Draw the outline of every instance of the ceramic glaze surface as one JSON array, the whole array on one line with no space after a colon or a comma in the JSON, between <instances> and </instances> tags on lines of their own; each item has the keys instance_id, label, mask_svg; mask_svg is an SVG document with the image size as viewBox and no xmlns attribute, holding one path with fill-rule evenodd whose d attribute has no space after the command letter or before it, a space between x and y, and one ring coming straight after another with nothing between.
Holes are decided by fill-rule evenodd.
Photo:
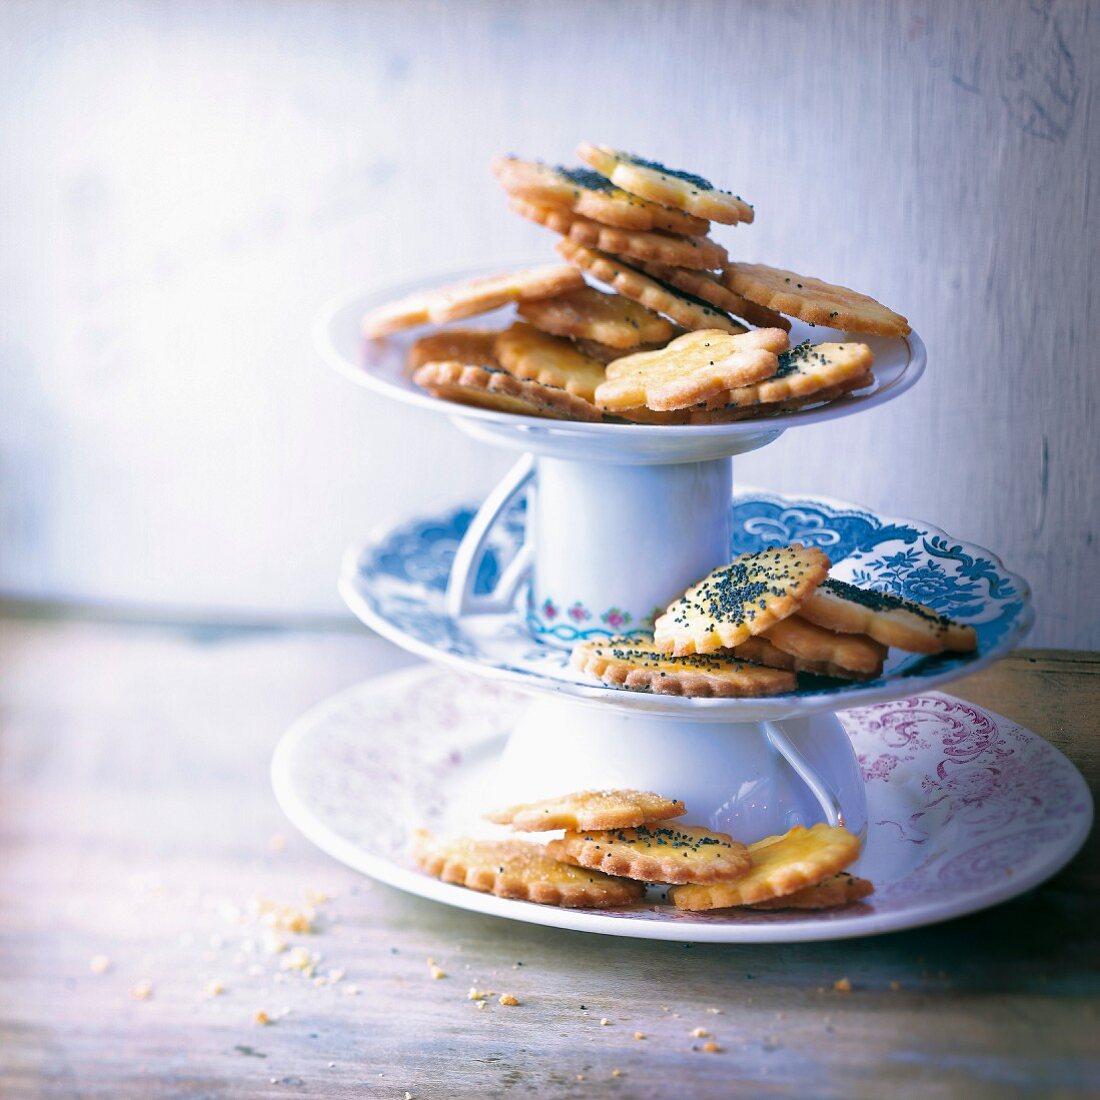
<instances>
[{"instance_id":1,"label":"ceramic glaze surface","mask_svg":"<svg viewBox=\"0 0 1100 1100\"><path fill-rule=\"evenodd\" d=\"M404 524L346 555L341 578L341 593L358 616L380 633L413 652L531 690L560 692L596 704L611 702L640 711L730 722L790 718L909 695L966 675L1014 648L1033 621L1028 585L987 550L955 540L925 522L879 515L854 505L828 500L787 497L747 490L735 496L731 511L730 555L796 541L821 548L834 563L831 575L919 601L976 628L978 652L927 656L891 651L882 678L859 684L802 676L797 693L765 699L687 699L607 688L569 668L567 651L541 643L526 626L526 594L521 591L515 610L504 615L445 616L443 600L454 552L475 511L464 507ZM518 500L492 529L474 586L489 592L524 540L526 504ZM620 627L588 618L568 605L558 608L556 620L569 631L614 634Z\"/></svg>"},{"instance_id":2,"label":"ceramic glaze surface","mask_svg":"<svg viewBox=\"0 0 1100 1100\"><path fill-rule=\"evenodd\" d=\"M492 897L434 880L412 869L405 856L411 831L422 826L442 834L507 835L481 818L486 809L512 799L499 785L502 748L529 701L524 695L480 678L422 667L370 681L330 699L303 717L283 736L273 762L273 781L279 802L292 821L320 848L352 867L399 888L461 908L544 925L617 935L684 941L779 942L869 935L940 921L1001 902L1031 888L1063 866L1089 834L1092 811L1087 785L1070 762L1049 743L1002 717L934 691L839 714L866 784L868 827L864 851L852 870L873 880L877 891L864 902L825 912L727 910L708 913L680 912L660 903L658 891L637 907L607 912L581 912ZM732 826L738 839L757 840L752 822Z\"/></svg>"}]
</instances>

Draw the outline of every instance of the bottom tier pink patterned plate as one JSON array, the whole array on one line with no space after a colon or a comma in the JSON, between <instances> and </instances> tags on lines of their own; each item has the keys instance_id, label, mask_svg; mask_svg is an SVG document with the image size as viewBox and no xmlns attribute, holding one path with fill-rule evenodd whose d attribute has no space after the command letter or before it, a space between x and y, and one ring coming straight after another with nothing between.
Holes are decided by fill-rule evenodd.
<instances>
[{"instance_id":1,"label":"bottom tier pink patterned plate","mask_svg":"<svg viewBox=\"0 0 1100 1100\"><path fill-rule=\"evenodd\" d=\"M481 810L509 800L495 784L495 766L516 716L530 698L493 683L424 666L365 682L326 701L299 719L278 744L272 767L276 796L291 821L326 853L369 876L418 895L461 908L527 922L606 934L681 941L780 942L864 936L929 924L995 905L1030 889L1060 869L1081 846L1091 826L1092 804L1085 782L1070 761L1042 738L999 716L940 693L928 692L898 701L843 711L838 715L854 743L867 785L869 831L864 852L852 870L873 881L877 892L865 902L820 913L733 911L688 914L659 903L657 894L634 908L596 912L567 910L487 896L428 878L409 866L405 852L413 829L498 835L503 831L479 820Z\"/></svg>"}]
</instances>

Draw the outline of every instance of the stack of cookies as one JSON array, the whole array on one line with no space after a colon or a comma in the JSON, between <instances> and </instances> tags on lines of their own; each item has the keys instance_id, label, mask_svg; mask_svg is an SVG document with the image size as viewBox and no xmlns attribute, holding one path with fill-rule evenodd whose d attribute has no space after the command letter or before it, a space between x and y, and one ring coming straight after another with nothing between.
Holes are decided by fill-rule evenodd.
<instances>
[{"instance_id":1,"label":"stack of cookies","mask_svg":"<svg viewBox=\"0 0 1100 1100\"><path fill-rule=\"evenodd\" d=\"M843 828L817 824L809 828L797 826L782 836L771 836L746 845L726 834L695 826L669 823L685 813L684 803L649 792L610 790L577 792L557 798L513 806L486 815L489 820L521 832L565 831L546 845L529 840L440 839L422 831L414 838L413 860L422 870L443 880L504 897L575 908L617 908L642 899L646 883L670 886L666 896L680 909L704 910L734 907L815 909L832 908L869 896L872 884L843 872L860 854L860 840Z\"/></svg>"},{"instance_id":2,"label":"stack of cookies","mask_svg":"<svg viewBox=\"0 0 1100 1100\"><path fill-rule=\"evenodd\" d=\"M797 690L799 673L856 681L879 678L890 646L914 653L972 652L977 644L975 629L950 620L925 605L828 577L831 562L820 549L794 544L742 555L692 586L655 620L653 633L577 643L571 656L575 667L607 684L633 690L697 697L747 697L783 694Z\"/></svg>"},{"instance_id":3,"label":"stack of cookies","mask_svg":"<svg viewBox=\"0 0 1100 1100\"><path fill-rule=\"evenodd\" d=\"M711 222L733 226L754 221L754 209L740 197L715 187L707 179L610 148L583 143L576 152L587 167L560 167L512 157L498 158L492 166L514 212L560 235L557 250L567 264L529 268L416 294L370 311L362 326L369 340L423 324L441 325L514 304L519 319L505 330L445 329L417 339L408 356L415 383L441 399L520 414L559 419L655 424L710 424L784 413L838 398L874 384L871 349L859 342L788 345L789 316L851 333L908 334L905 318L863 294L779 268L731 261L725 248L710 237Z\"/></svg>"}]
</instances>

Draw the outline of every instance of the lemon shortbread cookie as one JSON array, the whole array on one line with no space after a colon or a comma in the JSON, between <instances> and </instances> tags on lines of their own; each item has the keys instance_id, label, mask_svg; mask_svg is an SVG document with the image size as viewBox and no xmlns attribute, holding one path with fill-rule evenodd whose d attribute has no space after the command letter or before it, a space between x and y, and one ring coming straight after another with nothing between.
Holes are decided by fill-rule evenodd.
<instances>
[{"instance_id":1,"label":"lemon shortbread cookie","mask_svg":"<svg viewBox=\"0 0 1100 1100\"><path fill-rule=\"evenodd\" d=\"M816 884L805 887L791 894L757 903L750 908L765 910L780 909L825 909L842 907L869 896L875 891L871 882L843 871Z\"/></svg>"},{"instance_id":2,"label":"lemon shortbread cookie","mask_svg":"<svg viewBox=\"0 0 1100 1100\"><path fill-rule=\"evenodd\" d=\"M497 896L573 908L606 908L619 906L640 899L645 888L638 882L613 877L597 871L582 869L550 857L542 845L519 839L487 840L438 838L420 829L413 839L412 858L418 867L433 877Z\"/></svg>"},{"instance_id":3,"label":"lemon shortbread cookie","mask_svg":"<svg viewBox=\"0 0 1100 1100\"><path fill-rule=\"evenodd\" d=\"M798 825L784 835L765 838L747 846L753 863L747 873L734 882L681 886L670 891L670 897L678 909L703 910L758 904L776 898L787 897L806 887L815 885L841 871L858 857L861 847L859 839L844 828L815 823L810 829Z\"/></svg>"},{"instance_id":4,"label":"lemon shortbread cookie","mask_svg":"<svg viewBox=\"0 0 1100 1100\"><path fill-rule=\"evenodd\" d=\"M380 337L405 328L427 323L440 324L487 312L509 303L551 296L584 284L574 266L548 264L494 275L481 277L427 291L420 291L394 302L383 305L367 313L362 320L362 333L369 338Z\"/></svg>"},{"instance_id":5,"label":"lemon shortbread cookie","mask_svg":"<svg viewBox=\"0 0 1100 1100\"><path fill-rule=\"evenodd\" d=\"M777 312L749 301L731 290L722 282L720 277L706 271L649 263L640 265L645 272L660 280L707 302L755 326L779 328L789 331L790 321Z\"/></svg>"},{"instance_id":6,"label":"lemon shortbread cookie","mask_svg":"<svg viewBox=\"0 0 1100 1100\"><path fill-rule=\"evenodd\" d=\"M718 330L701 330L681 336L659 351L638 353L616 360L606 366L607 380L596 390L596 404L611 411L642 406L659 411L688 408L718 394L774 375L778 368L778 353L787 347L787 334L780 329L762 329L740 334L731 334Z\"/></svg>"},{"instance_id":7,"label":"lemon shortbread cookie","mask_svg":"<svg viewBox=\"0 0 1100 1100\"><path fill-rule=\"evenodd\" d=\"M578 244L566 237L555 245L556 251L571 264L610 286L621 295L667 316L686 329L693 330L718 328L730 333L744 333L745 328L708 303L651 277L640 270L610 255Z\"/></svg>"},{"instance_id":8,"label":"lemon shortbread cookie","mask_svg":"<svg viewBox=\"0 0 1100 1100\"><path fill-rule=\"evenodd\" d=\"M592 341L612 351L612 358L620 357L623 349L632 349L644 344L667 343L676 333L676 327L665 318L637 303L620 295L604 293L592 287L585 286L554 297L521 304L517 312L537 328L553 335Z\"/></svg>"},{"instance_id":9,"label":"lemon shortbread cookie","mask_svg":"<svg viewBox=\"0 0 1100 1100\"><path fill-rule=\"evenodd\" d=\"M561 839L552 841L547 846L548 854L575 865L647 882L676 883L706 883L727 882L737 879L749 870L751 861L746 847L728 835L693 826L651 824L638 827L599 831L567 831Z\"/></svg>"},{"instance_id":10,"label":"lemon shortbread cookie","mask_svg":"<svg viewBox=\"0 0 1100 1100\"><path fill-rule=\"evenodd\" d=\"M888 647L863 634L837 633L810 622L799 614L794 614L776 623L761 635L780 650L804 661L835 666L861 677L875 677L881 674Z\"/></svg>"},{"instance_id":11,"label":"lemon shortbread cookie","mask_svg":"<svg viewBox=\"0 0 1100 1100\"><path fill-rule=\"evenodd\" d=\"M535 832L562 829L583 831L635 827L682 816L685 812L685 805L679 800L665 798L654 793L627 789L610 790L587 790L530 803L516 805L488 813L485 818L496 823L510 825L514 830Z\"/></svg>"},{"instance_id":12,"label":"lemon shortbread cookie","mask_svg":"<svg viewBox=\"0 0 1100 1100\"><path fill-rule=\"evenodd\" d=\"M870 297L856 291L782 269L761 264L733 263L725 268L724 282L731 290L754 302L813 324L818 324L848 331L903 336L911 331L906 319Z\"/></svg>"},{"instance_id":13,"label":"lemon shortbread cookie","mask_svg":"<svg viewBox=\"0 0 1100 1100\"><path fill-rule=\"evenodd\" d=\"M680 266L689 269L713 269L722 267L729 257L723 247L707 237L691 237L656 231L645 231L612 227L557 207L542 205L514 196L509 203L510 208L522 217L548 228L585 246L625 257L635 262L647 261Z\"/></svg>"},{"instance_id":14,"label":"lemon shortbread cookie","mask_svg":"<svg viewBox=\"0 0 1100 1100\"><path fill-rule=\"evenodd\" d=\"M637 638L615 638L604 641L584 640L574 647L571 659L573 666L609 685L663 694L696 697L749 697L780 694L796 690L797 682L793 672L745 663L739 658L723 654L695 654L673 657L656 648L651 637L642 636Z\"/></svg>"},{"instance_id":15,"label":"lemon shortbread cookie","mask_svg":"<svg viewBox=\"0 0 1100 1100\"><path fill-rule=\"evenodd\" d=\"M533 380L546 386L558 388L592 403L596 387L605 379L605 366L585 355L569 340L549 335L526 323L518 322L498 334L495 343L496 353L502 367L517 378Z\"/></svg>"},{"instance_id":16,"label":"lemon shortbread cookie","mask_svg":"<svg viewBox=\"0 0 1100 1100\"><path fill-rule=\"evenodd\" d=\"M451 361L426 363L412 375L415 383L435 396L447 400L494 410L552 419L594 421L602 419L601 411L590 402L565 390L546 386L534 381L519 379L506 371Z\"/></svg>"},{"instance_id":17,"label":"lemon shortbread cookie","mask_svg":"<svg viewBox=\"0 0 1100 1100\"><path fill-rule=\"evenodd\" d=\"M805 619L829 630L850 634L863 633L883 644L918 653L936 653L945 650L970 652L977 648L977 637L973 627L960 624L936 612L932 608L880 591L861 588L829 577L800 611Z\"/></svg>"},{"instance_id":18,"label":"lemon shortbread cookie","mask_svg":"<svg viewBox=\"0 0 1100 1100\"><path fill-rule=\"evenodd\" d=\"M500 365L494 350L495 341L499 334L497 330L453 329L430 333L416 340L407 352L406 365L411 371L429 362L455 362L486 367L499 367Z\"/></svg>"},{"instance_id":19,"label":"lemon shortbread cookie","mask_svg":"<svg viewBox=\"0 0 1100 1100\"><path fill-rule=\"evenodd\" d=\"M710 226L707 220L651 202L614 186L606 177L589 168L552 166L536 161L527 161L512 157L497 157L492 164L492 170L507 193L540 203L561 207L610 226L641 230L659 230L692 236L704 235Z\"/></svg>"},{"instance_id":20,"label":"lemon shortbread cookie","mask_svg":"<svg viewBox=\"0 0 1100 1100\"><path fill-rule=\"evenodd\" d=\"M576 149L579 157L617 186L641 197L704 218L726 224L748 223L753 221L754 214L752 206L736 195L716 188L709 180L694 174L675 169L608 146L583 143Z\"/></svg>"},{"instance_id":21,"label":"lemon shortbread cookie","mask_svg":"<svg viewBox=\"0 0 1100 1100\"><path fill-rule=\"evenodd\" d=\"M657 649L674 654L709 653L721 648L731 648L793 614L827 575L831 562L821 550L795 543L785 547L777 547L741 555L728 565L716 570L692 587L656 620L654 633Z\"/></svg>"}]
</instances>

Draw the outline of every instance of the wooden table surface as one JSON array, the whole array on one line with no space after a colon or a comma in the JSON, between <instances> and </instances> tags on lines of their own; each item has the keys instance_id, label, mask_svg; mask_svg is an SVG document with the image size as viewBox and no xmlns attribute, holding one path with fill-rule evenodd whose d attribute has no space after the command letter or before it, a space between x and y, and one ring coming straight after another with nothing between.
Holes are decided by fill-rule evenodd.
<instances>
[{"instance_id":1,"label":"wooden table surface","mask_svg":"<svg viewBox=\"0 0 1100 1100\"><path fill-rule=\"evenodd\" d=\"M340 687L409 663L408 658L368 633L179 628L8 617L0 620L0 1097L482 1097L975 1096L1100 1094L1100 861L1096 836L1065 870L1031 894L987 912L928 929L856 941L770 946L685 945L588 936L476 916L405 895L340 867L292 832L270 795L268 765L275 742L295 715ZM1069 755L1097 790L1100 654L1022 651L953 690L1037 730ZM466 996L472 984L518 996L519 1007L478 1006ZM317 914L314 934L274 931L265 921L291 922L312 899ZM721 1052L703 1053L696 1027L713 1035ZM842 975L853 984L849 994L832 989ZM447 974L433 980L429 957Z\"/></svg>"}]
</instances>

